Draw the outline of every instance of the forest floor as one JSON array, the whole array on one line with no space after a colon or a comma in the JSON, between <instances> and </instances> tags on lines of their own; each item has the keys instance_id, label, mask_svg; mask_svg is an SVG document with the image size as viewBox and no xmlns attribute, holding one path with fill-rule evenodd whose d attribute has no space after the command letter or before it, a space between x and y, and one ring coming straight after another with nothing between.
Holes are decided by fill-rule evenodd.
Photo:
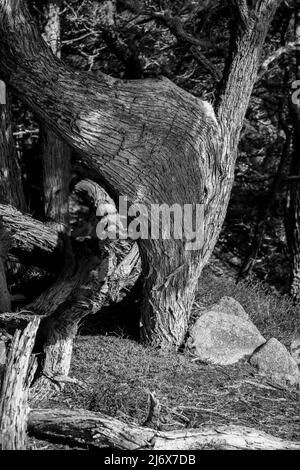
<instances>
[{"instance_id":1,"label":"forest floor","mask_svg":"<svg viewBox=\"0 0 300 470\"><path fill-rule=\"evenodd\" d=\"M232 366L208 366L195 361L184 351L180 353L164 353L152 348L145 347L130 337L123 331L94 331L92 335L89 328L83 328L75 343L70 376L79 380L83 385L68 384L63 392L49 401L41 404L42 407L82 408L92 411L105 413L129 423L141 424L147 419L149 391L155 392L161 406L161 428L167 430L195 428L211 424L235 424L249 426L266 432L274 436L290 440L300 440L300 390L283 388L264 379L245 361ZM271 293L259 283L252 282L237 284L227 276L216 277L215 273L208 268L202 277L193 314L194 319L200 310L225 295L231 295L242 304L249 315L266 339L275 337L289 347L292 339L300 336L300 319L298 308L294 307L288 298ZM67 448L32 439L30 443L31 447L37 449Z\"/></svg>"}]
</instances>

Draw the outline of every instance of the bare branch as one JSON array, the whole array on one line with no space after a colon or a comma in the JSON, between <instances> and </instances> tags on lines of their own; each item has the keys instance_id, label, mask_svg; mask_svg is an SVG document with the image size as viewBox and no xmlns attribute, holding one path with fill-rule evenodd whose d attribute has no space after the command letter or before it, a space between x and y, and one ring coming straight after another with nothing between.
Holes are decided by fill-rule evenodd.
<instances>
[{"instance_id":1,"label":"bare branch","mask_svg":"<svg viewBox=\"0 0 300 470\"><path fill-rule=\"evenodd\" d=\"M269 69L272 64L280 59L282 55L291 53L294 49L295 50L300 43L299 41L293 41L295 42L290 42L283 46L277 49L274 53L267 57L261 65L258 76L257 80L260 80L267 73Z\"/></svg>"},{"instance_id":2,"label":"bare branch","mask_svg":"<svg viewBox=\"0 0 300 470\"><path fill-rule=\"evenodd\" d=\"M207 42L199 39L188 33L185 29L182 22L179 17L175 17L171 15L170 11L164 11L166 12L152 13L151 18L167 26L170 31L176 38L178 42L185 43L189 44L191 47L191 51L193 55L197 60L216 80L220 80L220 75L213 63L205 56L201 50L203 47L207 48Z\"/></svg>"}]
</instances>

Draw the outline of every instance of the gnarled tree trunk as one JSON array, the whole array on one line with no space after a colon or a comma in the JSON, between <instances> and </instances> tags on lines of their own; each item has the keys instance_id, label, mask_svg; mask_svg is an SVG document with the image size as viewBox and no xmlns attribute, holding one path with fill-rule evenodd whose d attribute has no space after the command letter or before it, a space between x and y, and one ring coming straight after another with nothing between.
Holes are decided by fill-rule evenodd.
<instances>
[{"instance_id":1,"label":"gnarled tree trunk","mask_svg":"<svg viewBox=\"0 0 300 470\"><path fill-rule=\"evenodd\" d=\"M216 114L210 104L191 95L165 79L151 80L120 81L102 74L95 79L92 74L74 72L55 57L40 38L23 1L0 0L0 76L10 84L47 124L77 151L83 163L93 172L95 180L102 180L113 196L127 196L130 203L143 203L149 212L153 204L189 204L195 209L199 203L204 206L204 240L199 250L188 250L188 240L167 239L139 241L143 265L143 294L141 328L145 339L161 346L179 346L184 339L198 278L214 247L224 219L231 189L239 135L259 66L262 47L271 21L280 0L258 0L249 8L245 2L233 2L237 26L235 47L228 65L219 107Z\"/></svg>"}]
</instances>

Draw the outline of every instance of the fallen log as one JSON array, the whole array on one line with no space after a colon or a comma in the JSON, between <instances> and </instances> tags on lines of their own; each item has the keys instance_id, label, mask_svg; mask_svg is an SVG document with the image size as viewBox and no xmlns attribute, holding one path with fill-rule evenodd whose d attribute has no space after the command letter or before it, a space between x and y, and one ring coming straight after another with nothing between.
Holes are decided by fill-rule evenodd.
<instances>
[{"instance_id":1,"label":"fallen log","mask_svg":"<svg viewBox=\"0 0 300 470\"><path fill-rule=\"evenodd\" d=\"M28 432L38 438L56 442L63 442L71 446L77 446L93 448L111 448L125 450L199 450L207 448L223 450L300 450L300 442L287 441L272 436L262 431L242 426L229 425L225 426L210 426L199 429L163 432L136 425L129 425L115 418L107 416L101 413L96 413L83 410L35 409L30 412L28 424Z\"/></svg>"}]
</instances>

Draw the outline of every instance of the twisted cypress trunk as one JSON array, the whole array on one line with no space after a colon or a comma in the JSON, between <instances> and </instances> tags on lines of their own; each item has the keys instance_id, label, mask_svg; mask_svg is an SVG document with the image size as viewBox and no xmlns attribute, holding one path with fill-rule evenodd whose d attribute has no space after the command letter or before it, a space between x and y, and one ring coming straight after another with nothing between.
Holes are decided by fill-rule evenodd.
<instances>
[{"instance_id":1,"label":"twisted cypress trunk","mask_svg":"<svg viewBox=\"0 0 300 470\"><path fill-rule=\"evenodd\" d=\"M0 0L0 74L14 89L22 92L23 97L43 121L69 143L79 154L82 162L94 173L96 180L101 179L114 196L127 196L130 202L143 203L149 212L153 204L189 204L195 209L198 203L204 206L204 236L201 248L193 251L187 249L188 240L172 238L168 240L141 240L139 244L143 265L143 294L141 327L144 339L163 346L179 346L184 338L199 276L215 245L224 219L232 185L239 135L259 66L261 52L270 23L280 0L258 0L253 7L242 14L237 6L238 31L217 114L208 103L196 98L165 79L125 81L114 79L103 74L95 78L91 74L75 72L53 56L41 39L22 1Z\"/></svg>"}]
</instances>

